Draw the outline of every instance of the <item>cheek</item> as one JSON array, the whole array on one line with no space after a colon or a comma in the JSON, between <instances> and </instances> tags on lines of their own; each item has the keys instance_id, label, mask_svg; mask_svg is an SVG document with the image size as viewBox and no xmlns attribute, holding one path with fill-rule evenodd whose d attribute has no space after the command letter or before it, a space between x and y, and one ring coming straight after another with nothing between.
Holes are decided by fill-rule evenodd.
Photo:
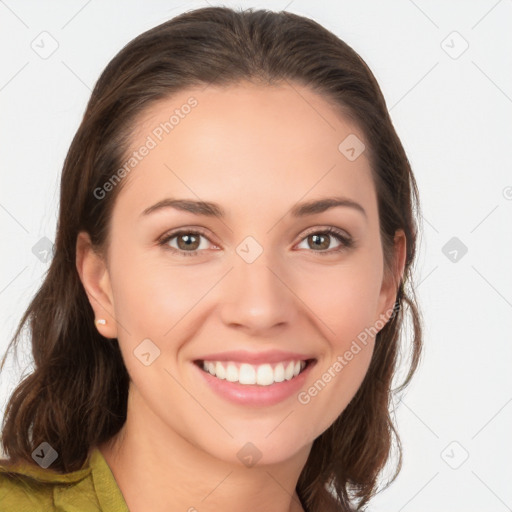
<instances>
[{"instance_id":1,"label":"cheek","mask_svg":"<svg viewBox=\"0 0 512 512\"><path fill-rule=\"evenodd\" d=\"M309 295L308 303L314 304L315 314L319 320L316 325L321 330L325 341L320 349L324 355L313 368L314 378L310 379L308 386L302 389L297 398L303 418L315 418L306 422L310 437L317 436L331 425L347 406L358 390L367 372L372 357L376 334L373 330L377 300L376 288L373 279L360 275L355 268L352 272L341 272L338 280L330 276L318 276L316 283L324 284L323 293L317 289Z\"/></svg>"},{"instance_id":2,"label":"cheek","mask_svg":"<svg viewBox=\"0 0 512 512\"><path fill-rule=\"evenodd\" d=\"M112 250L112 286L114 293L115 313L118 326L118 337L128 371L136 377L142 366L135 356L144 346L158 355L151 367L176 369L181 346L194 336L195 332L202 324L201 319L208 304L208 292L227 270L217 265L204 266L200 271L201 265L185 265L174 257L173 264L164 258L157 258L147 253L132 251L121 251ZM151 340L153 344L140 345L147 339ZM127 252L131 256L123 256ZM143 367L146 372L149 368Z\"/></svg>"},{"instance_id":3,"label":"cheek","mask_svg":"<svg viewBox=\"0 0 512 512\"><path fill-rule=\"evenodd\" d=\"M157 259L150 252L118 251L112 250L112 286L114 293L115 310L116 318L126 329L119 334L138 333L137 335L161 337L189 310L204 292L205 284L205 277L203 273L175 265L166 264L165 259Z\"/></svg>"},{"instance_id":4,"label":"cheek","mask_svg":"<svg viewBox=\"0 0 512 512\"><path fill-rule=\"evenodd\" d=\"M305 303L312 312L312 318L316 318L317 324L333 349L338 350L344 350L346 345L364 329L371 326L378 316L379 295L382 278L382 264L372 251L362 251L357 256L337 265L318 265L314 268L303 268L294 276L296 293Z\"/></svg>"},{"instance_id":5,"label":"cheek","mask_svg":"<svg viewBox=\"0 0 512 512\"><path fill-rule=\"evenodd\" d=\"M346 351L340 351L332 360L323 362L320 368L315 368L315 377L310 384L299 392L297 399L300 416L305 420L301 423L307 431L304 436L314 439L332 425L332 424L346 408L360 387L366 375L372 356L374 344L373 338L356 345L348 344Z\"/></svg>"},{"instance_id":6,"label":"cheek","mask_svg":"<svg viewBox=\"0 0 512 512\"><path fill-rule=\"evenodd\" d=\"M304 415L315 419L310 426L312 435L323 431L329 427L346 407L358 390L367 372L373 353L376 332L376 321L379 317L378 311L379 295L382 277L381 264L375 252L369 251L349 264L319 269L315 274L314 280L304 281L301 285L300 295L313 311L317 326L322 332L326 344L322 348L325 356L314 368L314 379L299 393L297 400Z\"/></svg>"},{"instance_id":7,"label":"cheek","mask_svg":"<svg viewBox=\"0 0 512 512\"><path fill-rule=\"evenodd\" d=\"M173 339L180 333L187 338L193 322L196 326L198 319L224 300L219 290L225 286L231 290L231 285L226 281L216 291L212 290L229 267L211 262L191 265L187 259L194 257L183 256L183 263L174 256L167 260L163 257L155 259L154 254L122 250L112 250L112 284L114 292L116 318L120 325L119 338L134 338L127 344L135 346L145 338L154 339L159 346L169 341L170 332L175 328ZM330 360L343 353L350 347L350 342L375 321L381 277L378 259L373 251L359 251L358 257L347 257L343 262L330 264L314 260L296 262L282 268L279 272L297 299L296 305L305 315L304 319L320 332L324 342L318 351L328 353Z\"/></svg>"}]
</instances>

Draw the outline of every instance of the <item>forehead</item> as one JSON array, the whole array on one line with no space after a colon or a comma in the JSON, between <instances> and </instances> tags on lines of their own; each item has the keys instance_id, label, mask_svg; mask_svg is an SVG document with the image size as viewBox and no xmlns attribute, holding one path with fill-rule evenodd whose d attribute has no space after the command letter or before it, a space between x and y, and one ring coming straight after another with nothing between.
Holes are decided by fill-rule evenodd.
<instances>
[{"instance_id":1,"label":"forehead","mask_svg":"<svg viewBox=\"0 0 512 512\"><path fill-rule=\"evenodd\" d=\"M277 199L287 204L336 191L360 201L371 201L374 194L369 161L364 151L356 160L350 160L342 150L345 140L364 142L364 134L325 99L304 86L284 82L273 87L244 83L221 87L212 85L188 89L156 102L143 112L133 127L131 147L126 162L134 152L139 153L128 169L125 186L118 199L122 203L129 203L130 210L142 211L150 202L172 196L228 202L250 207L245 201L255 201L260 209Z\"/></svg>"}]
</instances>

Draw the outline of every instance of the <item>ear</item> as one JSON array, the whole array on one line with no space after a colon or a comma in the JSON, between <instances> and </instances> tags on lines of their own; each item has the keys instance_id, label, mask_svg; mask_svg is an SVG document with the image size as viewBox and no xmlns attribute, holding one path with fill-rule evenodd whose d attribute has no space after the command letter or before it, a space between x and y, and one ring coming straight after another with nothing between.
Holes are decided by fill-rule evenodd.
<instances>
[{"instance_id":1,"label":"ear","mask_svg":"<svg viewBox=\"0 0 512 512\"><path fill-rule=\"evenodd\" d=\"M380 293L379 302L379 310L380 318L387 322L391 316L397 299L398 291L403 276L406 259L406 237L404 231L401 229L396 231L394 239L393 257L390 270L384 276Z\"/></svg>"},{"instance_id":2,"label":"ear","mask_svg":"<svg viewBox=\"0 0 512 512\"><path fill-rule=\"evenodd\" d=\"M110 279L106 263L103 257L94 250L88 233L82 230L77 236L76 251L76 267L88 298L95 315L95 319L106 319L106 324L95 324L98 331L106 338L117 338L117 327L114 315L114 303Z\"/></svg>"}]
</instances>

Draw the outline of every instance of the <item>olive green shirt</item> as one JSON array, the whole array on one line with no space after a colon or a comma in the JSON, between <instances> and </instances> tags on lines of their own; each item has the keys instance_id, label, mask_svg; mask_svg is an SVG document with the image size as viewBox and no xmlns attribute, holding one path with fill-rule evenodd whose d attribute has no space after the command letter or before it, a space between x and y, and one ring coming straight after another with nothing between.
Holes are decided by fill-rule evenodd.
<instances>
[{"instance_id":1,"label":"olive green shirt","mask_svg":"<svg viewBox=\"0 0 512 512\"><path fill-rule=\"evenodd\" d=\"M123 496L107 463L102 454L97 448L93 448L89 457L82 468L71 473L59 474L44 469L36 464L20 463L8 466L0 465L0 512L129 512Z\"/></svg>"}]
</instances>

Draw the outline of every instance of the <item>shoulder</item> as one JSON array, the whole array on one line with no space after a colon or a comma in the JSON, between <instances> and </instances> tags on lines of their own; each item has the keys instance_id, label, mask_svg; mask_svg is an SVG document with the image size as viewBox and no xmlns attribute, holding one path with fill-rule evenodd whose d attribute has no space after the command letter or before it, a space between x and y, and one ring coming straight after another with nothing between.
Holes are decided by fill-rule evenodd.
<instances>
[{"instance_id":1,"label":"shoulder","mask_svg":"<svg viewBox=\"0 0 512 512\"><path fill-rule=\"evenodd\" d=\"M13 464L6 461L0 461L0 512L53 512L59 510L67 510L70 503L76 504L80 501L80 507L76 510L91 511L100 511L90 476L90 469L86 468L70 473L61 474L24 461Z\"/></svg>"}]
</instances>

